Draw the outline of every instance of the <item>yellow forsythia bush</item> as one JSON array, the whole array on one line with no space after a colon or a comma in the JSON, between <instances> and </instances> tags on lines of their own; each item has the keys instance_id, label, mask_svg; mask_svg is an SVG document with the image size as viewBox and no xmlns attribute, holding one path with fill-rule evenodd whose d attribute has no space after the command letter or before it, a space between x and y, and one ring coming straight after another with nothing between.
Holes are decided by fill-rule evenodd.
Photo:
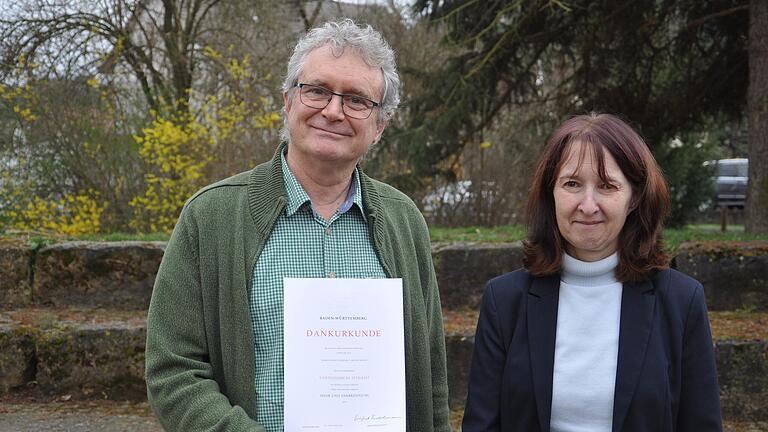
<instances>
[{"instance_id":1,"label":"yellow forsythia bush","mask_svg":"<svg viewBox=\"0 0 768 432\"><path fill-rule=\"evenodd\" d=\"M134 137L140 147L139 152L141 157L152 169L145 176L146 190L129 203L134 209L134 217L131 223L132 228L140 232L167 232L171 231L186 199L201 186L204 170L213 159L211 152L214 142L208 128L198 121L190 113L180 112L170 118L156 117L151 126L142 130L143 135Z\"/></svg>"},{"instance_id":2,"label":"yellow forsythia bush","mask_svg":"<svg viewBox=\"0 0 768 432\"><path fill-rule=\"evenodd\" d=\"M107 204L99 201L97 192L90 190L75 194L67 194L60 198L50 198L46 199L35 196L23 203L18 200L3 212L8 221L9 228L20 231L47 232L72 236L98 233L101 229L101 218Z\"/></svg>"},{"instance_id":3,"label":"yellow forsythia bush","mask_svg":"<svg viewBox=\"0 0 768 432\"><path fill-rule=\"evenodd\" d=\"M229 85L219 89L215 95L200 96L201 103L193 111L184 106L166 110L169 114L154 114L155 119L149 127L142 129L142 135L133 137L139 145L139 154L149 169L144 177L145 191L130 202L133 212L131 228L139 232L171 232L186 200L201 187L210 182L209 169L216 160L215 155L227 148L226 143L248 138L248 131L259 129L278 129L281 123L279 111L272 110L270 101L263 97L255 99L247 97L251 84L256 78L247 55L243 60L231 59L224 61L224 56L207 47L206 56L223 63Z\"/></svg>"}]
</instances>

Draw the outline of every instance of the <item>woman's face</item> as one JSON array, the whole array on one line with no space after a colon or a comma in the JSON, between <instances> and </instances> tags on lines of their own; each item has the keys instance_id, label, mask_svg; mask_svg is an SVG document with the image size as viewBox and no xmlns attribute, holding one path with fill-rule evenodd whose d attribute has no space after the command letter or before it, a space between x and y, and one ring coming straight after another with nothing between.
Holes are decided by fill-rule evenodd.
<instances>
[{"instance_id":1,"label":"woman's face","mask_svg":"<svg viewBox=\"0 0 768 432\"><path fill-rule=\"evenodd\" d=\"M604 161L608 183L601 180L598 174L597 162L591 150L586 148L580 166L579 159L583 145L580 141L571 145L566 160L557 175L553 192L558 227L567 244L566 251L575 258L584 261L597 261L610 255L616 251L618 246L618 237L629 212L632 199L631 186L612 156L604 150Z\"/></svg>"}]
</instances>

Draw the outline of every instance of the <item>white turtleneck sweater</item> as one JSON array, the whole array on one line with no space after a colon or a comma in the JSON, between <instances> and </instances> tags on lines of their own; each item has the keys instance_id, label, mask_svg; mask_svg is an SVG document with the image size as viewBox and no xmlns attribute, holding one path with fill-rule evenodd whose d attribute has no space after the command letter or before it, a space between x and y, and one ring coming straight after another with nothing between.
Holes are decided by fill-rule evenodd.
<instances>
[{"instance_id":1,"label":"white turtleneck sweater","mask_svg":"<svg viewBox=\"0 0 768 432\"><path fill-rule=\"evenodd\" d=\"M553 388L551 414L551 432L599 431L611 431L618 350L622 288L622 284L615 279L615 270L618 264L618 254L614 254L597 262L584 262L564 254L558 308L553 376Z\"/></svg>"}]
</instances>

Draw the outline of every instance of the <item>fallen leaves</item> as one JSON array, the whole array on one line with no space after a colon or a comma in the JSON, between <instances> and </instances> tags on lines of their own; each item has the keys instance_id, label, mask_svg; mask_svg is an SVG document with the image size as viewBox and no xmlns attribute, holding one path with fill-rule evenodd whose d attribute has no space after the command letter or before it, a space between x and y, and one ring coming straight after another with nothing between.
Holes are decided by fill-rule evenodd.
<instances>
[{"instance_id":1,"label":"fallen leaves","mask_svg":"<svg viewBox=\"0 0 768 432\"><path fill-rule=\"evenodd\" d=\"M710 311L709 316L714 340L724 339L743 340L768 340L768 312L740 311ZM479 310L465 309L453 310L443 309L443 321L445 333L457 333L474 334L479 314Z\"/></svg>"},{"instance_id":2,"label":"fallen leaves","mask_svg":"<svg viewBox=\"0 0 768 432\"><path fill-rule=\"evenodd\" d=\"M709 313L710 322L714 339L755 340L764 340L768 339L768 312L736 311L714 311Z\"/></svg>"}]
</instances>

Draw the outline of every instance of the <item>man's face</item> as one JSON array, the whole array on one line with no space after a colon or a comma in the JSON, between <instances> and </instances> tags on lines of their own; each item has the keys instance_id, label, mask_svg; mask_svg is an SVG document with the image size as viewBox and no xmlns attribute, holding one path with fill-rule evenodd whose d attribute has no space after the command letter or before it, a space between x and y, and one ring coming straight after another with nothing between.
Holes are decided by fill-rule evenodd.
<instances>
[{"instance_id":1,"label":"man's face","mask_svg":"<svg viewBox=\"0 0 768 432\"><path fill-rule=\"evenodd\" d=\"M289 153L296 152L293 156L305 162L327 162L339 164L355 164L381 135L386 123L378 124L377 120L380 108L376 107L367 119L350 118L343 113L341 97L334 96L328 105L323 109L310 108L301 102L298 89L294 89L294 97L290 101L287 92L283 94L287 121L287 127L290 138ZM383 77L380 69L369 67L352 48L347 48L340 57L334 56L329 45L325 45L310 52L305 61L303 70L299 78L300 83L322 86L336 93L359 95L377 102L381 101L383 86Z\"/></svg>"}]
</instances>

